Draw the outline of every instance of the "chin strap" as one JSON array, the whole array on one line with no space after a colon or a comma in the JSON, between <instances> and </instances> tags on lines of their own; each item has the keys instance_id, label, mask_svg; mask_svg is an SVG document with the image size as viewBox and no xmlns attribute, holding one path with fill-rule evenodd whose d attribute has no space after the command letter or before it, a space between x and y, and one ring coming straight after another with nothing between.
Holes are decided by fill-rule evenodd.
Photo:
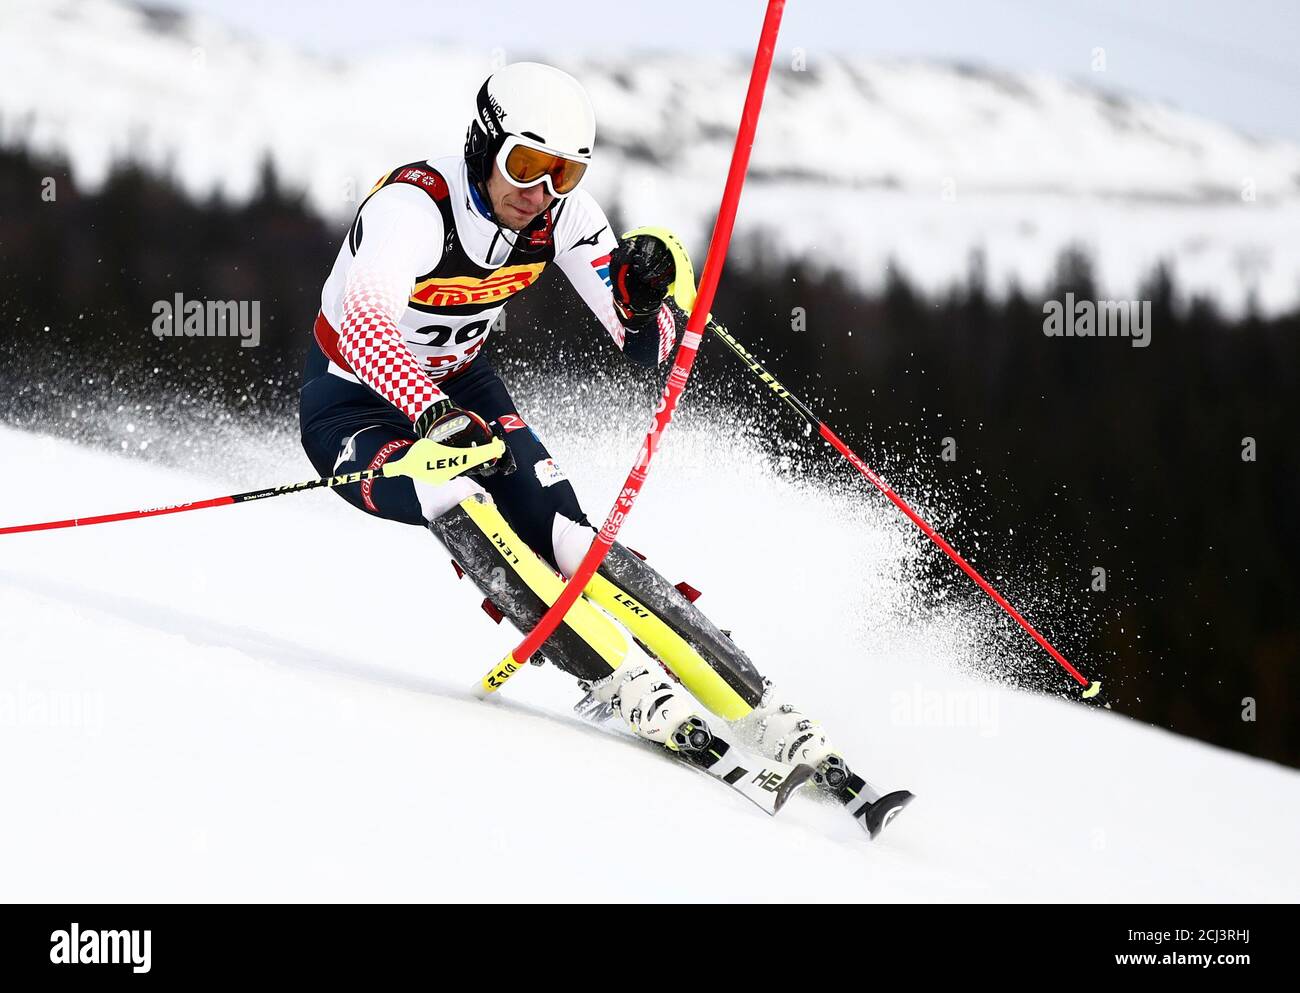
<instances>
[{"instance_id":1,"label":"chin strap","mask_svg":"<svg viewBox=\"0 0 1300 993\"><path fill-rule=\"evenodd\" d=\"M505 233L510 229L503 228L490 206L490 199L481 180L475 178L467 166L466 176L473 206L483 216L494 224L497 230L489 247L488 254L489 261L497 238L501 238L513 250L517 249L524 253L540 252L553 241L553 233L562 213L566 200L562 199L556 201L547 209L542 226L548 233L546 239L539 244L534 244L531 239L521 240L523 236L538 223L537 218L522 232L512 232L513 239Z\"/></svg>"}]
</instances>

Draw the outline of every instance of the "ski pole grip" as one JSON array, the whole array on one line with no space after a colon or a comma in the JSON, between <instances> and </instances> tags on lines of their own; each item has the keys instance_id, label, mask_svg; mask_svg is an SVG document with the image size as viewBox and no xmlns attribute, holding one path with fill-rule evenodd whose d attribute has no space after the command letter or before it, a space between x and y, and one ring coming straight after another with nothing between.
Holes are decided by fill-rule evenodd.
<instances>
[{"instance_id":1,"label":"ski pole grip","mask_svg":"<svg viewBox=\"0 0 1300 993\"><path fill-rule=\"evenodd\" d=\"M695 303L697 292L693 266L684 245L677 236L666 228L654 226L644 226L622 234L622 239L626 240L636 236L646 236L655 238L666 246L674 260L674 278L669 287L669 294L677 305L689 315Z\"/></svg>"},{"instance_id":2,"label":"ski pole grip","mask_svg":"<svg viewBox=\"0 0 1300 993\"><path fill-rule=\"evenodd\" d=\"M386 477L405 476L436 485L445 483L462 474L485 463L501 457L505 452L505 441L499 437L495 437L485 444L469 448L461 448L444 445L428 439L420 439L413 443L401 459L385 463L382 474Z\"/></svg>"}]
</instances>

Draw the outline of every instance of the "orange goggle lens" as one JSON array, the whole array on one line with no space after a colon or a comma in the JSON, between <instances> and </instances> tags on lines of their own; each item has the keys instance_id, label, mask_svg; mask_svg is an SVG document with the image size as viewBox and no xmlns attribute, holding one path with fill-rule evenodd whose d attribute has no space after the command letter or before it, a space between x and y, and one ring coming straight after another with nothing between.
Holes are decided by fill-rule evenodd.
<instances>
[{"instance_id":1,"label":"orange goggle lens","mask_svg":"<svg viewBox=\"0 0 1300 993\"><path fill-rule=\"evenodd\" d=\"M505 171L513 181L522 185L531 185L549 176L554 192L559 195L569 194L578 185L586 170L588 164L523 145L516 145L509 152L505 161Z\"/></svg>"}]
</instances>

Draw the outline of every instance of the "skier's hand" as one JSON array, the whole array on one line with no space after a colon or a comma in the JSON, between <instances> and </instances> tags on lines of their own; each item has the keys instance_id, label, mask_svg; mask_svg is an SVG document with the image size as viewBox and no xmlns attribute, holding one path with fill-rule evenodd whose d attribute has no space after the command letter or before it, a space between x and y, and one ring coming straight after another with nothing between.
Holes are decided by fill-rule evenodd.
<instances>
[{"instance_id":1,"label":"skier's hand","mask_svg":"<svg viewBox=\"0 0 1300 993\"><path fill-rule=\"evenodd\" d=\"M500 438L505 446L503 455L483 468L487 470L483 475L497 475L504 476L511 475L518 467L513 453L504 436L504 430L499 421L493 420L489 425L493 437Z\"/></svg>"},{"instance_id":2,"label":"skier's hand","mask_svg":"<svg viewBox=\"0 0 1300 993\"><path fill-rule=\"evenodd\" d=\"M675 266L671 252L663 242L653 236L641 234L620 242L610 255L610 280L617 312L625 327L632 329L640 329L653 321L660 308L675 274Z\"/></svg>"},{"instance_id":3,"label":"skier's hand","mask_svg":"<svg viewBox=\"0 0 1300 993\"><path fill-rule=\"evenodd\" d=\"M496 475L509 475L515 470L516 464L509 445L505 443L504 433L499 423L494 421L490 427L477 413L456 407L450 399L442 399L429 408L415 421L415 430L420 436L454 448L472 448L489 442L494 438L501 438L505 454L466 471L465 475L481 480Z\"/></svg>"}]
</instances>

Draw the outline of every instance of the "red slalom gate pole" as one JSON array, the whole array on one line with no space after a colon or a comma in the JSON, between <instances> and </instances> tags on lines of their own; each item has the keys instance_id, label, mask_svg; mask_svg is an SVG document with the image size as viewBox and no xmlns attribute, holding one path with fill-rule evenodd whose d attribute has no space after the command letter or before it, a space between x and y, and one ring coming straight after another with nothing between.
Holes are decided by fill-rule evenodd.
<instances>
[{"instance_id":1,"label":"red slalom gate pole","mask_svg":"<svg viewBox=\"0 0 1300 993\"><path fill-rule=\"evenodd\" d=\"M1100 683L1091 683L986 580L926 521L922 518L800 399L792 393L721 324L710 319L707 326L720 339L775 393L788 404L891 502L901 511L984 591L1074 679L1086 688L1083 697L1090 698L1100 692Z\"/></svg>"},{"instance_id":2,"label":"red slalom gate pole","mask_svg":"<svg viewBox=\"0 0 1300 993\"><path fill-rule=\"evenodd\" d=\"M769 0L749 83L732 158L717 219L709 245L698 294L657 411L637 459L603 525L577 569L547 612L517 647L479 681L474 692L483 697L500 688L515 672L522 668L558 626L602 563L642 488L653 457L689 379L728 250L767 81L769 75L785 0Z\"/></svg>"}]
</instances>

